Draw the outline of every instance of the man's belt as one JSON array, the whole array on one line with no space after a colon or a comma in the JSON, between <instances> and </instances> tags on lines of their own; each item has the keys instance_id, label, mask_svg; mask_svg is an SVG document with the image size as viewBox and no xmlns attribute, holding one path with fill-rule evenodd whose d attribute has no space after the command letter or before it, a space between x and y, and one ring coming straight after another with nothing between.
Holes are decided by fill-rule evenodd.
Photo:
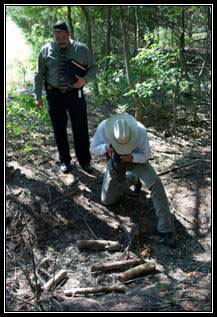
<instances>
[{"instance_id":1,"label":"man's belt","mask_svg":"<svg viewBox=\"0 0 217 317\"><path fill-rule=\"evenodd\" d=\"M48 91L55 90L63 93L68 92L76 89L68 86L56 87L55 87L49 84L48 85L47 83L46 88Z\"/></svg>"}]
</instances>

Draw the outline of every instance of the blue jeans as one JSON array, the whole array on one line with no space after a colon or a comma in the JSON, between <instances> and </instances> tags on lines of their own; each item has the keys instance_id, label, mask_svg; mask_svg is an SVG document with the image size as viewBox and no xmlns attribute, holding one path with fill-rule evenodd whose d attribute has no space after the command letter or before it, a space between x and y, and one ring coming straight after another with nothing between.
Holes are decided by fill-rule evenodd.
<instances>
[{"instance_id":1,"label":"blue jeans","mask_svg":"<svg viewBox=\"0 0 217 317\"><path fill-rule=\"evenodd\" d=\"M117 177L117 172L114 170L110 160L109 159L107 166L103 182L101 194L101 202L105 205L110 205L116 203L124 193L126 186L136 185L139 178L145 183L147 187L151 192L151 196L152 200L155 210L158 221L157 226L157 230L160 232L172 232L171 216L167 196L164 188L160 178L156 173L154 169L149 162L143 164L139 163L126 163L126 176L124 181L120 182Z\"/></svg>"}]
</instances>

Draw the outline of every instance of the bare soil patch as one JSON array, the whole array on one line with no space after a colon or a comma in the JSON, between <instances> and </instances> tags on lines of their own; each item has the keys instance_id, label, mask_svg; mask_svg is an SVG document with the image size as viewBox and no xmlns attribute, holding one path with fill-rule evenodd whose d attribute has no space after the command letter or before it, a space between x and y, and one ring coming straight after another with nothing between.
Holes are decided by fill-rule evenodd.
<instances>
[{"instance_id":1,"label":"bare soil patch","mask_svg":"<svg viewBox=\"0 0 217 317\"><path fill-rule=\"evenodd\" d=\"M100 193L106 161L93 158L92 165L94 170L92 176L79 169L74 156L71 172L67 175L61 174L56 158L56 150L52 133L40 136L38 142L40 150L29 160L20 157L18 152L8 149L6 169L6 214L5 218L6 274L6 311L80 311L84 312L99 311L142 311L146 312L183 311L197 311L207 312L211 310L212 303L211 282L211 249L211 143L210 136L191 141L180 137L166 139L150 128L149 135L152 151L152 164L159 174L168 172L161 176L169 197L174 225L177 248L173 250L168 249L161 241L156 229L156 219L149 193L144 185L141 194L135 194L129 189L118 204L107 208L100 203ZM97 263L103 263L137 257L149 247L144 260L156 263L156 271L125 283L126 293L105 293L72 297L65 296L63 291L75 287L97 287L113 285L117 280L117 272L91 272L91 266ZM119 241L124 248L118 251L80 250L77 246L77 241L82 239L99 239ZM68 270L67 278L50 293L43 291L35 291L61 269ZM100 120L104 119L103 114L97 115L93 111L89 116L91 136ZM38 287L35 283L34 272L36 272ZM169 171L176 167L174 172ZM191 163L182 168L187 163Z\"/></svg>"}]
</instances>

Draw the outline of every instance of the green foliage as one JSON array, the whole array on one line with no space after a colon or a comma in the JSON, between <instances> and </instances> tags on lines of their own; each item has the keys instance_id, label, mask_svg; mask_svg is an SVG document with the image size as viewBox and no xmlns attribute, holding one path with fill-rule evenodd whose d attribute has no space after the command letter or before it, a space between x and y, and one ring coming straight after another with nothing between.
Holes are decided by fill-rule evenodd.
<instances>
[{"instance_id":1,"label":"green foliage","mask_svg":"<svg viewBox=\"0 0 217 317\"><path fill-rule=\"evenodd\" d=\"M154 44L148 49L142 49L140 53L133 59L131 61L134 71L134 76L136 79L137 83L135 86L135 91L130 91L129 94L136 92L139 96L145 99L148 98L153 98L159 94L159 93L166 92L167 101L169 101L175 88L177 80L180 75L181 70L179 62L179 54L178 50L166 50L158 44Z\"/></svg>"},{"instance_id":2,"label":"green foliage","mask_svg":"<svg viewBox=\"0 0 217 317\"><path fill-rule=\"evenodd\" d=\"M199 6L191 5L179 6L175 5L127 6L123 7L124 24L127 30L132 85L130 89L126 74L123 39L120 25L119 6L85 6L85 10L80 5L71 6L71 19L74 31L75 39L91 45L98 69L97 84L99 96L97 94L96 106L107 102L113 105L116 110L125 109L134 112L135 106L132 101L132 97L136 94L140 97L145 106L144 113L148 118L153 118L153 124L159 125L161 121L165 124L171 123L174 101L178 110L183 109L187 116L194 107L194 113L201 109L201 101L209 103L210 93L210 62L204 54L207 45L207 52L210 52L210 35L209 31L210 23L210 7L205 5ZM7 6L7 13L17 25L21 28L32 47L33 53L33 58L30 69L34 71L38 54L42 46L52 39L52 26L55 21L62 19L68 22L68 6L57 6L20 6ZM198 85L198 75L206 59L206 67ZM25 68L20 64L20 79L24 77ZM15 134L19 134L22 130L18 128L13 130ZM89 88L93 92L96 85L90 84ZM194 49L192 56L186 55L188 51ZM181 50L183 42L185 50ZM89 19L85 15L86 10ZM182 37L184 33L184 42Z\"/></svg>"},{"instance_id":3,"label":"green foliage","mask_svg":"<svg viewBox=\"0 0 217 317\"><path fill-rule=\"evenodd\" d=\"M27 155L32 152L33 148L32 144L33 136L41 130L41 126L47 125L47 127L50 127L50 121L48 117L47 111L45 107L40 111L36 110L35 102L33 97L28 95L21 95L17 97L9 97L8 99L6 111L6 133L7 145L17 150L20 149L23 154ZM28 136L32 136L32 138Z\"/></svg>"},{"instance_id":4,"label":"green foliage","mask_svg":"<svg viewBox=\"0 0 217 317\"><path fill-rule=\"evenodd\" d=\"M122 100L121 96L123 96L125 92L127 92L128 87L127 82L125 75L125 72L117 56L113 54L110 54L110 56L108 56L101 60L101 62L98 66L101 70L99 77L99 89L101 98L101 102L109 101L114 104L119 104Z\"/></svg>"}]
</instances>

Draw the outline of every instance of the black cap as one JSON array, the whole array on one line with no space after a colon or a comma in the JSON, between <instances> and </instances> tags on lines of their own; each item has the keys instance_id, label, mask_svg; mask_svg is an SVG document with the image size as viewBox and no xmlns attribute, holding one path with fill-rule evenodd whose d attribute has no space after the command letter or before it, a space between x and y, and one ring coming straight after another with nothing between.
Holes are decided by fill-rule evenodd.
<instances>
[{"instance_id":1,"label":"black cap","mask_svg":"<svg viewBox=\"0 0 217 317\"><path fill-rule=\"evenodd\" d=\"M68 32L68 28L65 22L63 21L60 21L56 22L53 26L53 31L56 32L60 32L64 31Z\"/></svg>"}]
</instances>

